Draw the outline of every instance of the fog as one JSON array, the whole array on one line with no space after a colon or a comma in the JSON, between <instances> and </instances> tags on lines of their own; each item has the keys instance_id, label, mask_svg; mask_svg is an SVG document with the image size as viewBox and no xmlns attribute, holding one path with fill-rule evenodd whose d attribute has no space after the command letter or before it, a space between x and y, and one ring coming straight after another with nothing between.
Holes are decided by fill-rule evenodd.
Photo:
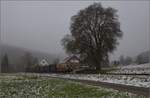
<instances>
[{"instance_id":1,"label":"fog","mask_svg":"<svg viewBox=\"0 0 150 98\"><path fill-rule=\"evenodd\" d=\"M65 55L65 51L64 51L60 41L64 36L65 34L69 34L70 20L71 16L75 15L78 11L94 3L94 1L38 1L1 1L1 38L2 42L9 45L13 45L17 46L45 52L48 53L52 53L58 55ZM117 14L119 15L119 19L121 24L121 29L123 32L123 37L119 41L120 44L117 46L117 50L111 55L111 59L117 59L120 55L131 56L135 56L140 53L144 51L150 50L150 28L149 30L150 24L150 2L148 1L101 1L102 6L106 7L110 7L114 8L118 10Z\"/></svg>"}]
</instances>

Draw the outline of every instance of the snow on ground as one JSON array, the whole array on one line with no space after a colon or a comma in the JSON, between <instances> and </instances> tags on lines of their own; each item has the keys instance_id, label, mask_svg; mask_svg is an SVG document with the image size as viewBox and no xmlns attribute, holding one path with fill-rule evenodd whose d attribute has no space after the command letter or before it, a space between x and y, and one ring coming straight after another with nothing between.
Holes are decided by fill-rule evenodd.
<instances>
[{"instance_id":1,"label":"snow on ground","mask_svg":"<svg viewBox=\"0 0 150 98\"><path fill-rule=\"evenodd\" d=\"M119 73L124 74L150 74L150 63L146 63L148 64L133 65L122 66L118 67L118 70L112 71L108 73L114 73L121 74Z\"/></svg>"},{"instance_id":2,"label":"snow on ground","mask_svg":"<svg viewBox=\"0 0 150 98\"><path fill-rule=\"evenodd\" d=\"M83 74L63 74L65 75L57 74L50 74L47 76L57 77L64 78L79 79L86 80L90 80L104 82L113 83L120 84L129 85L141 87L150 87L150 76L145 76L133 75L135 76L131 75L109 75L93 74L85 74L87 75Z\"/></svg>"},{"instance_id":3,"label":"snow on ground","mask_svg":"<svg viewBox=\"0 0 150 98\"><path fill-rule=\"evenodd\" d=\"M45 76L57 77L64 78L79 79L88 80L97 81L106 82L120 84L129 85L141 87L149 87L150 89L150 75L114 75L108 74L110 75L94 74L35 74L40 76L42 76L40 75ZM135 65L122 66L118 68L118 70L112 71L109 73L115 73L122 74L120 73L127 74L150 74L150 63L147 64Z\"/></svg>"},{"instance_id":4,"label":"snow on ground","mask_svg":"<svg viewBox=\"0 0 150 98\"><path fill-rule=\"evenodd\" d=\"M150 87L150 75L114 75L108 74L110 75L94 74L47 74L54 77L66 78L77 79L90 80L97 81L106 82L113 83L122 84L135 86L144 87ZM118 70L112 71L109 73L125 74L150 74L150 63L146 63L148 64L132 65L118 67Z\"/></svg>"},{"instance_id":5,"label":"snow on ground","mask_svg":"<svg viewBox=\"0 0 150 98\"><path fill-rule=\"evenodd\" d=\"M71 81L66 81L59 79L54 79L46 77L43 76L49 76L49 74L45 74L27 73L21 73L1 74L0 72L0 98L147 98L141 95L138 95L126 92L121 92L117 90L109 89L100 87L96 87L88 85L84 85L84 84Z\"/></svg>"}]
</instances>

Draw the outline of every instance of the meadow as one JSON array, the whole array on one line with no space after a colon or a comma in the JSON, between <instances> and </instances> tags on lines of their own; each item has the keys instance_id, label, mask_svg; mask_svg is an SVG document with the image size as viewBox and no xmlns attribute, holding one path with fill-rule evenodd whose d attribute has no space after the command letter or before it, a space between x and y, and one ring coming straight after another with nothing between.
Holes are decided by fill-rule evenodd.
<instances>
[{"instance_id":1,"label":"meadow","mask_svg":"<svg viewBox=\"0 0 150 98\"><path fill-rule=\"evenodd\" d=\"M146 98L142 96L137 96L137 95L125 92L121 92L116 90L93 86L88 85L77 82L70 81L58 79L56 79L48 77L44 77L37 75L33 74L35 75L29 74L31 75L15 74L0 74L0 98Z\"/></svg>"}]
</instances>

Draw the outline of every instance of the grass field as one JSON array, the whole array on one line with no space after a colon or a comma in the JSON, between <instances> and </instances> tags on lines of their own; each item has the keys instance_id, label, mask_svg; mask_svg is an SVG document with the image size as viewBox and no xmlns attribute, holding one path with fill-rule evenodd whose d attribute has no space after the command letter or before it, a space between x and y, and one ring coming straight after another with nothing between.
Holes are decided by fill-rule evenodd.
<instances>
[{"instance_id":1,"label":"grass field","mask_svg":"<svg viewBox=\"0 0 150 98\"><path fill-rule=\"evenodd\" d=\"M0 98L145 98L145 97L132 94L124 92L120 92L115 90L102 88L98 87L91 86L75 82L49 78L41 77L34 75L17 75L1 74L0 77Z\"/></svg>"}]
</instances>

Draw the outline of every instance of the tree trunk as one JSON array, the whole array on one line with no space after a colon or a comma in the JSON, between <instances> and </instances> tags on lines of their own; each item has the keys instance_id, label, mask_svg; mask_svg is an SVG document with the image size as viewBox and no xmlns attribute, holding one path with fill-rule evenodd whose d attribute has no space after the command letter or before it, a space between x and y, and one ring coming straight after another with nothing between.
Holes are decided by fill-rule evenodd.
<instances>
[{"instance_id":1,"label":"tree trunk","mask_svg":"<svg viewBox=\"0 0 150 98\"><path fill-rule=\"evenodd\" d=\"M101 62L98 60L95 61L96 69L96 70L101 71Z\"/></svg>"},{"instance_id":2,"label":"tree trunk","mask_svg":"<svg viewBox=\"0 0 150 98\"><path fill-rule=\"evenodd\" d=\"M100 66L96 66L96 70L101 71L101 66L99 65Z\"/></svg>"}]
</instances>

